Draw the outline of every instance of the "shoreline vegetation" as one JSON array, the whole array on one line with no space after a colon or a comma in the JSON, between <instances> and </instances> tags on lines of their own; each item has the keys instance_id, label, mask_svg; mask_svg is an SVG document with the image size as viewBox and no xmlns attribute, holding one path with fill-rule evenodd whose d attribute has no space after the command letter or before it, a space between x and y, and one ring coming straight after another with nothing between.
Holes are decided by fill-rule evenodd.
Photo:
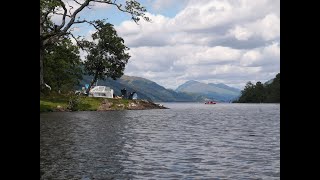
<instances>
[{"instance_id":1,"label":"shoreline vegetation","mask_svg":"<svg viewBox=\"0 0 320 180\"><path fill-rule=\"evenodd\" d=\"M153 102L145 100L136 100L122 99L106 98L92 97L72 95L63 95L57 94L59 95L41 96L40 99L40 112L60 112L83 111L103 111L126 110L136 110L159 109L169 109L160 104L157 104Z\"/></svg>"}]
</instances>

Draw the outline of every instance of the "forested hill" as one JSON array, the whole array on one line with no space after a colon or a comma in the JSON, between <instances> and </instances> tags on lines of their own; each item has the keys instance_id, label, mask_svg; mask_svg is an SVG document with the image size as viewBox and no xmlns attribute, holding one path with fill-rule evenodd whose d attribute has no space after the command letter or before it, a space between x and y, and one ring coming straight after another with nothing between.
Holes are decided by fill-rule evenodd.
<instances>
[{"instance_id":1,"label":"forested hill","mask_svg":"<svg viewBox=\"0 0 320 180\"><path fill-rule=\"evenodd\" d=\"M208 84L192 80L190 80L179 86L176 90L177 92L181 92L197 94L204 96L209 99L211 99L215 101L225 102L229 102L239 97L240 93L240 90L226 85L221 83L217 84L211 83Z\"/></svg>"},{"instance_id":2,"label":"forested hill","mask_svg":"<svg viewBox=\"0 0 320 180\"><path fill-rule=\"evenodd\" d=\"M280 73L278 73L275 78L272 79L263 84L261 82L257 82L254 86L250 81L246 84L245 88L241 91L241 95L238 100L233 102L240 103L280 103Z\"/></svg>"},{"instance_id":3,"label":"forested hill","mask_svg":"<svg viewBox=\"0 0 320 180\"><path fill-rule=\"evenodd\" d=\"M141 99L145 99L157 102L189 102L204 101L205 97L198 95L189 94L181 92L176 92L172 90L167 89L154 82L144 78L139 77L129 76L123 75L122 77L116 80L112 80L110 77L105 80L99 80L97 85L107 86L113 89L116 95L121 95L121 89L126 88L128 92L136 92L140 100ZM80 85L82 88L85 84L89 84L93 77L87 76L83 76L83 80L81 81Z\"/></svg>"}]
</instances>

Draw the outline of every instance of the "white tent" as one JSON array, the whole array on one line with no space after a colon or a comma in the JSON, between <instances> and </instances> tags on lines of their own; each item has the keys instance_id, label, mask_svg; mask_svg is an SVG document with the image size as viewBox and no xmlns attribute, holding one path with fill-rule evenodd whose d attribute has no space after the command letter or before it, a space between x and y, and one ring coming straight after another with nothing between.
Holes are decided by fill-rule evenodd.
<instances>
[{"instance_id":1,"label":"white tent","mask_svg":"<svg viewBox=\"0 0 320 180\"><path fill-rule=\"evenodd\" d=\"M109 98L113 98L113 93L114 93L113 89L109 88L111 87L101 86L96 86L90 90L89 95L89 96L94 97L100 97Z\"/></svg>"}]
</instances>

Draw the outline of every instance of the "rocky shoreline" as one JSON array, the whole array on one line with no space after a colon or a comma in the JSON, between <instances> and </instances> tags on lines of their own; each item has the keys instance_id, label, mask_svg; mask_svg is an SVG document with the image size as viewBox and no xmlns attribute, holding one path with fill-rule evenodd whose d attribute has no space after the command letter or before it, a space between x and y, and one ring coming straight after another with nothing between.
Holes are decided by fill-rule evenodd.
<instances>
[{"instance_id":1,"label":"rocky shoreline","mask_svg":"<svg viewBox=\"0 0 320 180\"><path fill-rule=\"evenodd\" d=\"M82 111L103 111L126 110L137 110L160 109L169 109L160 104L145 100L134 100L122 99L104 98L82 97L72 98L65 96L61 96L57 97L55 96L46 97L40 98L40 112L59 112Z\"/></svg>"},{"instance_id":2,"label":"rocky shoreline","mask_svg":"<svg viewBox=\"0 0 320 180\"><path fill-rule=\"evenodd\" d=\"M167 109L169 108L162 106L164 105L154 103L149 101L143 100L131 100L128 104L122 103L117 103L111 102L107 99L105 99L98 108L97 111L101 111L120 110L138 110L157 109Z\"/></svg>"}]
</instances>

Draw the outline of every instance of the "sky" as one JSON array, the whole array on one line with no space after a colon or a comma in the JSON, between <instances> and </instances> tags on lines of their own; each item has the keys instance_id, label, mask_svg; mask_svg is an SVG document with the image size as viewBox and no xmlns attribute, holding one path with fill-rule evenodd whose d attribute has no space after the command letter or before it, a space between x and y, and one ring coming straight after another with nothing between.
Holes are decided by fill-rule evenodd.
<instances>
[{"instance_id":1,"label":"sky","mask_svg":"<svg viewBox=\"0 0 320 180\"><path fill-rule=\"evenodd\" d=\"M258 81L265 82L275 77L280 71L280 0L138 0L148 11L147 16L151 18L152 22L141 21L137 24L131 20L129 15L119 11L114 7L97 3L92 4L91 9L87 9L80 13L80 17L90 20L103 18L115 25L118 35L122 37L126 46L130 48L129 52L131 56L124 72L126 75L147 78L167 88L174 89L189 80L194 80L206 83L221 83L242 89L249 80L254 83ZM86 36L90 40L90 35L94 32L94 28L84 24L74 26L73 34ZM59 22L59 16L53 16L54 22ZM73 1L65 0L72 6L76 6Z\"/></svg>"}]
</instances>

